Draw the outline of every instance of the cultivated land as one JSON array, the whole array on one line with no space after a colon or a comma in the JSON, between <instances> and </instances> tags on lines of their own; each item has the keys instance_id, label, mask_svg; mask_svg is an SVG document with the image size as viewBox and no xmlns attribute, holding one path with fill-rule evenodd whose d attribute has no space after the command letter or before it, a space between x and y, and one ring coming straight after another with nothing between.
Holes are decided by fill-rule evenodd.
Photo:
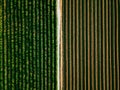
<instances>
[{"instance_id":1,"label":"cultivated land","mask_svg":"<svg viewBox=\"0 0 120 90\"><path fill-rule=\"evenodd\" d=\"M56 38L57 29L56 31L57 26L56 19L56 0L29 0L31 1L25 0L3 0L0 4L0 89L3 90L29 90L27 89L36 90L44 90L53 90L57 88L57 80L56 76L57 70L57 65L56 59L57 61L56 47L57 47L56 43L57 37Z\"/></svg>"}]
</instances>

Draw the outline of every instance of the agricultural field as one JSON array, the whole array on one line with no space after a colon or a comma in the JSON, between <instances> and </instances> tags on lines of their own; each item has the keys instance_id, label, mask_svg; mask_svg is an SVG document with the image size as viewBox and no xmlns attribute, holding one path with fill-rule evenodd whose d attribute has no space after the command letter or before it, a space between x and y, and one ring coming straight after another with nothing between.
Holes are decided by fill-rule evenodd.
<instances>
[{"instance_id":1,"label":"agricultural field","mask_svg":"<svg viewBox=\"0 0 120 90\"><path fill-rule=\"evenodd\" d=\"M57 32L56 27L57 29L56 16L56 0L3 0L1 1L0 2L0 89L3 90L52 90L56 90L57 88L57 61L56 63L57 57L56 51L57 49L57 44L56 40L57 40L56 34Z\"/></svg>"},{"instance_id":2,"label":"agricultural field","mask_svg":"<svg viewBox=\"0 0 120 90\"><path fill-rule=\"evenodd\" d=\"M60 62L60 90L120 90L120 0L61 0L62 2L62 22L61 26L62 26L61 34L60 39L61 37L60 54L61 55Z\"/></svg>"}]
</instances>

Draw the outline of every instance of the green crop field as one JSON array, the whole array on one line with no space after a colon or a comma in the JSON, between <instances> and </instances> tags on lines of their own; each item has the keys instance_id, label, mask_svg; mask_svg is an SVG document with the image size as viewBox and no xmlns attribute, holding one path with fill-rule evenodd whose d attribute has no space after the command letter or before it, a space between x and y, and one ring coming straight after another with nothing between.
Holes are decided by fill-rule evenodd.
<instances>
[{"instance_id":1,"label":"green crop field","mask_svg":"<svg viewBox=\"0 0 120 90\"><path fill-rule=\"evenodd\" d=\"M56 39L57 41L56 32L57 34L56 25L57 25L56 20L56 0L1 0L0 3L0 90L52 90L56 90L57 88L57 71L57 61L56 63L57 58L56 53L57 48Z\"/></svg>"}]
</instances>

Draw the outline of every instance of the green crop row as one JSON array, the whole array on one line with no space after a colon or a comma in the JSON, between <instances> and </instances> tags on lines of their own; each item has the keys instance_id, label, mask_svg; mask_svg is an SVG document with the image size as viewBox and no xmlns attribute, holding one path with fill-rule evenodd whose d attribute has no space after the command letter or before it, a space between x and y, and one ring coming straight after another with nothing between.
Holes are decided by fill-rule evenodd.
<instances>
[{"instance_id":1,"label":"green crop row","mask_svg":"<svg viewBox=\"0 0 120 90\"><path fill-rule=\"evenodd\" d=\"M0 21L0 26L3 28L0 28L0 56L1 56L0 61L0 86L1 90L30 90L28 89L35 90L56 90L57 86L56 71L56 66L57 68L56 61L57 58L56 53L56 46L57 48L56 39L57 41L56 34L57 30L56 29L56 0L2 0L2 4L0 8L0 14L1 12Z\"/></svg>"}]
</instances>

